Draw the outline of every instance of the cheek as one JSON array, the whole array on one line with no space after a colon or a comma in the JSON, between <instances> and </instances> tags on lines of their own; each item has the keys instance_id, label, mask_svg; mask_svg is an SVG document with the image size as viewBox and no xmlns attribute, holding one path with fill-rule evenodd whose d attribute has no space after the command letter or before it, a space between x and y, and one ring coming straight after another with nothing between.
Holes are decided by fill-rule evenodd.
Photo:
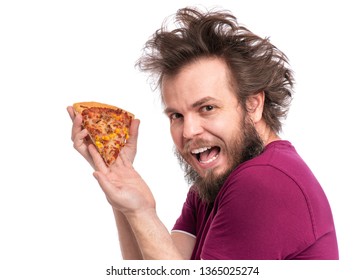
<instances>
[{"instance_id":1,"label":"cheek","mask_svg":"<svg viewBox=\"0 0 364 280\"><path fill-rule=\"evenodd\" d=\"M209 121L209 122L205 124L205 130L209 132L210 134L215 136L219 138L225 138L226 134L235 126L231 119L227 119L227 120L221 118L219 119L214 119L213 121Z\"/></svg>"},{"instance_id":2,"label":"cheek","mask_svg":"<svg viewBox=\"0 0 364 280\"><path fill-rule=\"evenodd\" d=\"M178 150L182 150L183 144L183 140L182 133L177 127L173 126L171 126L170 129L171 136L173 141L175 145Z\"/></svg>"},{"instance_id":3,"label":"cheek","mask_svg":"<svg viewBox=\"0 0 364 280\"><path fill-rule=\"evenodd\" d=\"M241 132L241 123L242 123L239 117L240 116L232 115L231 116L214 121L209 128L210 133L221 139L225 142L228 142L237 137Z\"/></svg>"}]
</instances>

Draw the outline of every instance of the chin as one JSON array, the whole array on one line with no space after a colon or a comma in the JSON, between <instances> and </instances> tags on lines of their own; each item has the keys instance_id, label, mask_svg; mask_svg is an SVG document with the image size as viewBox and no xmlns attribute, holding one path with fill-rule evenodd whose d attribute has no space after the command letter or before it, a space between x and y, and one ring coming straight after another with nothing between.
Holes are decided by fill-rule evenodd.
<instances>
[{"instance_id":1,"label":"chin","mask_svg":"<svg viewBox=\"0 0 364 280\"><path fill-rule=\"evenodd\" d=\"M220 170L222 169L218 167L216 167L214 168L206 169L199 172L197 172L201 178L206 178L208 177L217 178L225 174L227 169Z\"/></svg>"}]
</instances>

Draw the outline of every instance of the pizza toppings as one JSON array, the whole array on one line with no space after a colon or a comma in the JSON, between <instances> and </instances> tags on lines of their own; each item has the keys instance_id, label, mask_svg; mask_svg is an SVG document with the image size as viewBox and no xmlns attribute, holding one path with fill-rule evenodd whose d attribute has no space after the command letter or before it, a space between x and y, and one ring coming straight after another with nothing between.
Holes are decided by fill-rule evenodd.
<instances>
[{"instance_id":1,"label":"pizza toppings","mask_svg":"<svg viewBox=\"0 0 364 280\"><path fill-rule=\"evenodd\" d=\"M83 127L86 128L92 141L107 165L111 165L117 158L121 149L126 143L126 141L129 137L129 127L134 116L128 112L114 106L93 102L74 103L74 107L76 111L82 114L83 120Z\"/></svg>"}]
</instances>

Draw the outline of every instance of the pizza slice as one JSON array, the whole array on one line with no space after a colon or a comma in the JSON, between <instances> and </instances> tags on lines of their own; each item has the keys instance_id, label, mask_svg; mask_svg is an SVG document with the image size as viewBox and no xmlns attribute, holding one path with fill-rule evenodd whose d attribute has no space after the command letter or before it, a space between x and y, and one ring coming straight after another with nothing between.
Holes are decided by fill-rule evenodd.
<instances>
[{"instance_id":1,"label":"pizza slice","mask_svg":"<svg viewBox=\"0 0 364 280\"><path fill-rule=\"evenodd\" d=\"M117 158L123 146L125 145L126 141L129 137L129 129L134 115L126 111L115 106L110 105L97 102L80 102L72 105L76 113L80 113L83 119L82 126L87 129L90 138L107 165L110 166Z\"/></svg>"}]
</instances>

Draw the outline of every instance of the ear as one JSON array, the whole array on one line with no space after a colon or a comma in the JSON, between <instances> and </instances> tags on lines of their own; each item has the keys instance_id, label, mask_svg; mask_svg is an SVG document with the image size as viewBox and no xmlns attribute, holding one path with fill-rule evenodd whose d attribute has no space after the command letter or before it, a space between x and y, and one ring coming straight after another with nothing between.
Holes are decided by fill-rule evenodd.
<instances>
[{"instance_id":1,"label":"ear","mask_svg":"<svg viewBox=\"0 0 364 280\"><path fill-rule=\"evenodd\" d=\"M262 91L254 95L248 97L246 103L247 112L253 122L254 123L258 123L262 118L263 111L264 107L265 95L264 91Z\"/></svg>"}]
</instances>

